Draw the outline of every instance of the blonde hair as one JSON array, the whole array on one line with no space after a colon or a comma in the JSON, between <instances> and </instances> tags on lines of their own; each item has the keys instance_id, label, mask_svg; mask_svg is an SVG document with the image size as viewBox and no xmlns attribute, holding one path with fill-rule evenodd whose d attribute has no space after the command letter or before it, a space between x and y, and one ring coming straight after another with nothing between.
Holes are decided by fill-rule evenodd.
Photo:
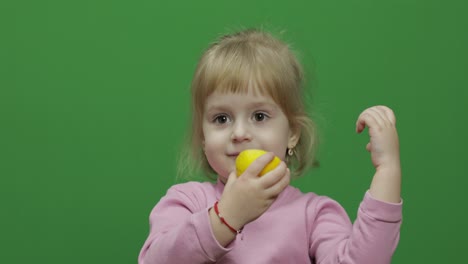
<instances>
[{"instance_id":1,"label":"blonde hair","mask_svg":"<svg viewBox=\"0 0 468 264\"><path fill-rule=\"evenodd\" d=\"M196 68L191 86L192 100L192 107L191 134L188 138L188 143L179 160L179 176L186 178L187 175L201 170L206 173L209 178L214 179L215 173L210 166L203 152L202 146L203 142L202 120L205 102L208 96L215 91L239 93L247 93L248 87L256 87L256 92L268 95L279 105L288 119L291 129L300 133L300 138L294 149L294 155L290 157L286 154L286 161L294 176L299 175L314 164L315 159L314 155L316 143L316 131L314 123L307 113L303 100L303 70L296 57L287 45L267 32L254 29L249 29L229 35L225 35L211 45L203 54Z\"/></svg>"}]
</instances>

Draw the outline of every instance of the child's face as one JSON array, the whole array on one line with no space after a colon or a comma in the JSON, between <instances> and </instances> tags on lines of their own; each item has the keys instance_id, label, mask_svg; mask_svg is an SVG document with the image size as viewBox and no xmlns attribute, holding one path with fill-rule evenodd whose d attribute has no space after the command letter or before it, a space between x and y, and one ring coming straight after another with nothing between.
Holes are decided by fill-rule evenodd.
<instances>
[{"instance_id":1,"label":"child's face","mask_svg":"<svg viewBox=\"0 0 468 264\"><path fill-rule=\"evenodd\" d=\"M205 154L210 165L218 174L224 183L231 172L235 170L235 160L237 156L242 150L249 149L262 149L266 151L274 152L280 159L284 160L287 147L296 145L298 138L292 132L287 118L279 106L267 95L254 94L250 91L247 93L223 93L215 92L207 98L203 115L203 131L204 139L203 144Z\"/></svg>"}]
</instances>

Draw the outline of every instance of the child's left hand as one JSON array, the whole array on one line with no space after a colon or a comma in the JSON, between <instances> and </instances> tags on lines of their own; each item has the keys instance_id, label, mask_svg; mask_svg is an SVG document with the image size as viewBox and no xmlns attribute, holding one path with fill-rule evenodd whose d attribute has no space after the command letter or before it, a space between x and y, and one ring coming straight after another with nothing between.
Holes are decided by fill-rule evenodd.
<instances>
[{"instance_id":1,"label":"child's left hand","mask_svg":"<svg viewBox=\"0 0 468 264\"><path fill-rule=\"evenodd\" d=\"M392 203L398 203L402 200L400 199L401 187L401 174L399 148L399 142L396 128L395 126L396 120L392 110L384 106L374 106L363 111L358 118L356 125L356 132L361 133L367 125L369 128L370 141L365 148L371 153L372 162L376 170L369 191L374 199Z\"/></svg>"},{"instance_id":2,"label":"child's left hand","mask_svg":"<svg viewBox=\"0 0 468 264\"><path fill-rule=\"evenodd\" d=\"M399 152L399 142L396 127L395 128L396 120L395 115L391 109L385 106L374 106L363 111L358 118L356 125L356 132L361 133L367 125L369 129L370 141L367 145L366 148L371 154L372 163L376 169L391 167L400 167Z\"/></svg>"}]
</instances>

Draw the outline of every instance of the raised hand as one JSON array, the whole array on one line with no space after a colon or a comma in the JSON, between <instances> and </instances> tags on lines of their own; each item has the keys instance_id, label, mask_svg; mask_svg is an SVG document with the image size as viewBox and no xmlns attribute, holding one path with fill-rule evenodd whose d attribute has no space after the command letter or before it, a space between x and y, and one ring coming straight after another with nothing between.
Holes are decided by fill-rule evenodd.
<instances>
[{"instance_id":1,"label":"raised hand","mask_svg":"<svg viewBox=\"0 0 468 264\"><path fill-rule=\"evenodd\" d=\"M383 201L396 203L400 202L401 182L401 170L400 165L399 142L396 127L396 119L392 110L385 106L374 106L363 111L358 118L356 125L356 132L361 133L367 125L369 131L370 141L365 148L370 152L372 162L376 170L374 177L371 184L370 191L371 195L375 198Z\"/></svg>"},{"instance_id":2,"label":"raised hand","mask_svg":"<svg viewBox=\"0 0 468 264\"><path fill-rule=\"evenodd\" d=\"M356 132L361 133L367 125L369 132L370 140L366 147L366 148L371 154L372 163L376 169L383 166L394 166L396 163L399 167L399 142L396 127L395 128L396 120L395 115L391 109L385 106L375 106L369 108L362 112L358 118L356 125Z\"/></svg>"}]
</instances>

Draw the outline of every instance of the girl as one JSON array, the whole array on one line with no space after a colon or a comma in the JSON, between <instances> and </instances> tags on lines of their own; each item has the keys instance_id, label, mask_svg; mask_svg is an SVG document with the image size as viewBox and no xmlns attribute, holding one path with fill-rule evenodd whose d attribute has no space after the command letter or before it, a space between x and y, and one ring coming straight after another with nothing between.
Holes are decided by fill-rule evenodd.
<instances>
[{"instance_id":1,"label":"girl","mask_svg":"<svg viewBox=\"0 0 468 264\"><path fill-rule=\"evenodd\" d=\"M151 231L139 255L139 264L174 263L255 263L344 263L369 264L390 263L392 255L398 243L401 218L399 145L394 116L389 108L382 106L370 107L357 118L356 130L359 134L367 125L371 139L367 147L376 170L373 180L360 205L357 218L353 225L343 208L332 199L312 193L304 193L289 185L291 175L299 175L315 161L313 155L315 131L313 123L305 112L301 94L302 68L286 44L264 32L255 30L248 30L223 37L209 47L200 60L195 73L192 85L193 127L191 140L192 164L185 159L181 164L204 168L208 175L217 175L216 183L189 182L172 186L150 214ZM235 173L235 158L244 149L263 149L269 152L253 162L243 174L237 177ZM275 154L283 161L278 167L261 177L257 176L264 166L272 160Z\"/></svg>"}]
</instances>

